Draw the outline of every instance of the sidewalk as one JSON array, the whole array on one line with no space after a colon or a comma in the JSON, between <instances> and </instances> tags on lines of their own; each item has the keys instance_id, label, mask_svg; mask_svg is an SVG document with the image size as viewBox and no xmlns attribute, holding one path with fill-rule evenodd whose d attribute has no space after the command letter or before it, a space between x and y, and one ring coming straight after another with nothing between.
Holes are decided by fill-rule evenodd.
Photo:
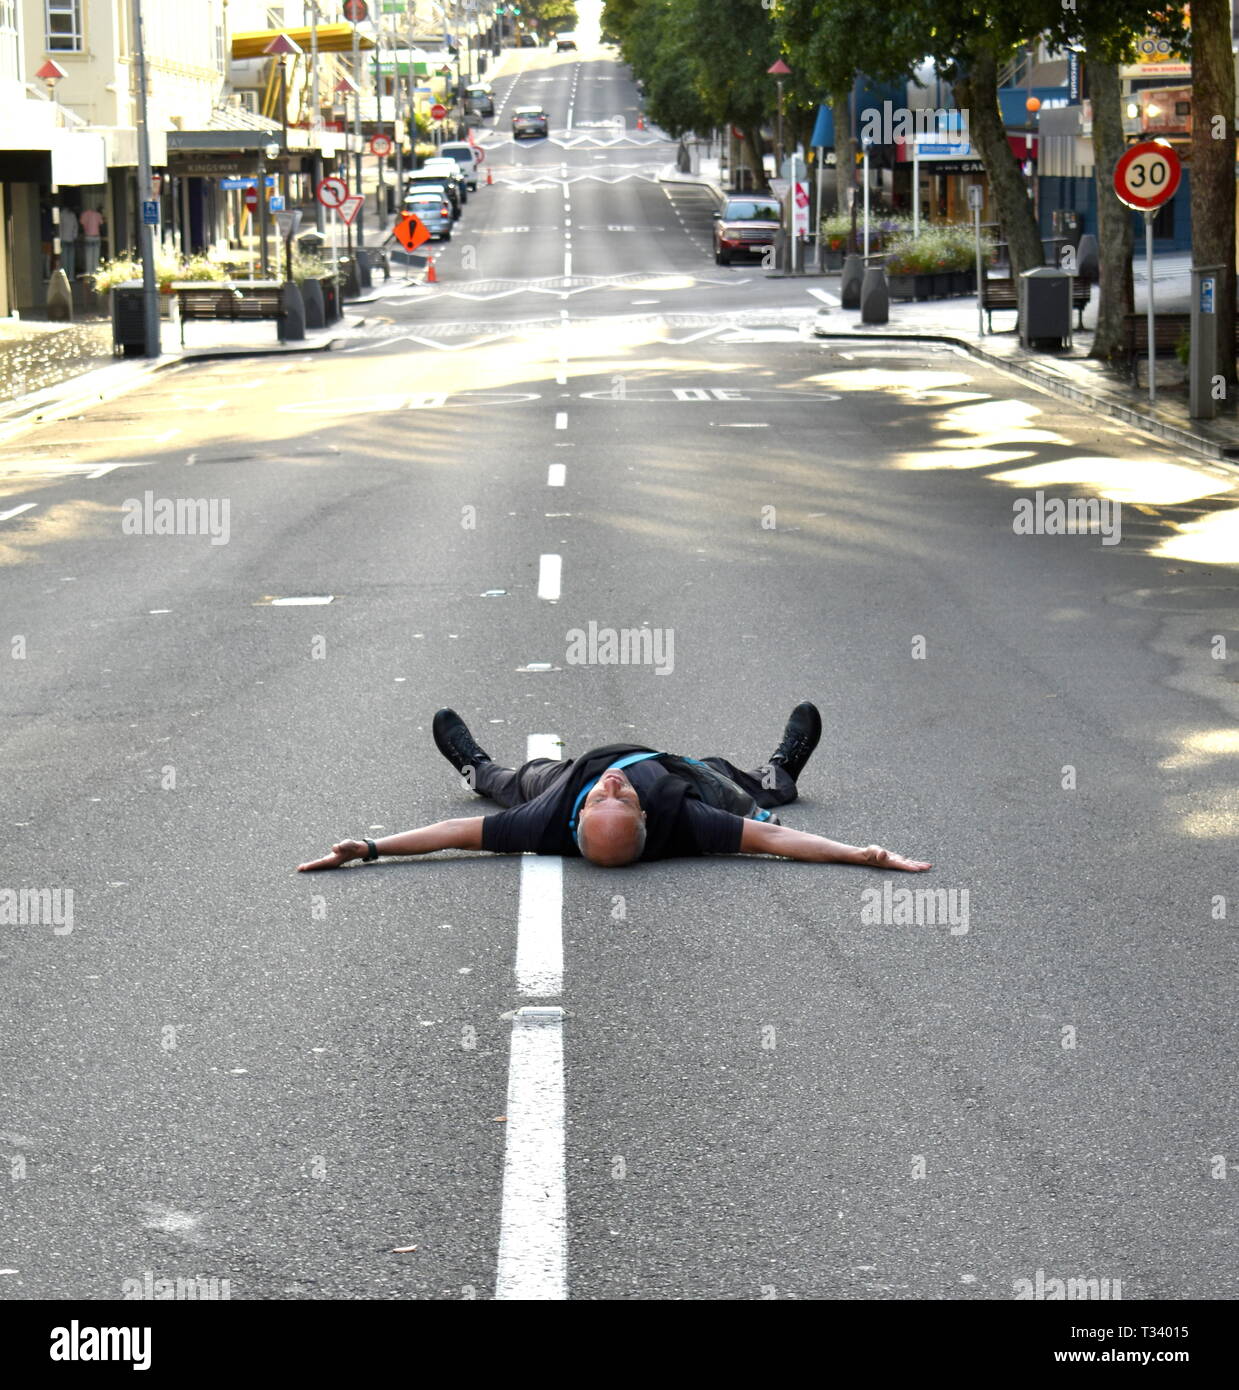
<instances>
[{"instance_id":1,"label":"sidewalk","mask_svg":"<svg viewBox=\"0 0 1239 1390\"><path fill-rule=\"evenodd\" d=\"M840 305L838 273L804 277L807 288L814 288L827 304L815 315L814 336L828 338L941 341L961 346L972 355L1103 414L1145 430L1170 443L1215 459L1239 459L1239 419L1232 408L1211 421L1190 419L1186 372L1174 357L1157 357L1157 402L1149 405L1145 360L1140 362L1140 387L1133 386L1130 373L1089 358L1096 319L1098 290L1094 286L1090 304L1084 311L1085 330L1075 329L1071 349L1040 352L1022 347L1015 326L1015 311L994 310L994 334L979 330L976 296L917 302L892 302L888 325L861 325L859 310L844 310ZM1170 282L1163 287L1160 267L1155 266L1155 307L1168 311L1173 305ZM1137 310L1144 308L1143 276L1137 286ZM1167 276L1177 276L1181 267L1167 265Z\"/></svg>"},{"instance_id":2,"label":"sidewalk","mask_svg":"<svg viewBox=\"0 0 1239 1390\"><path fill-rule=\"evenodd\" d=\"M186 347L180 345L180 324L161 320L161 357L152 360L142 357L120 358L113 356L111 322L67 325L24 324L39 331L34 347L17 338L18 350L42 360L55 350L57 335L76 328L101 333L102 354L67 359L67 370L35 390L4 400L4 338L0 335L0 442L8 440L35 424L61 418L128 391L144 377L198 360L232 357L253 358L326 351L366 325L366 317L353 311L383 298L381 289L347 302L343 319L327 328L308 330L303 340L279 342L274 320L245 323L197 321L186 323ZM395 291L399 283L394 277L389 288Z\"/></svg>"},{"instance_id":3,"label":"sidewalk","mask_svg":"<svg viewBox=\"0 0 1239 1390\"><path fill-rule=\"evenodd\" d=\"M1156 359L1157 403L1149 405L1146 364L1140 361L1140 387L1133 386L1131 374L1090 359L1099 290L1094 285L1090 305L1084 310L1084 330L1076 329L1071 349L1054 352L1033 351L1020 346L1014 311L994 311L995 333L979 330L976 296L920 302L892 301L888 325L861 326L859 310L842 310L839 292L839 272L815 273L811 270L802 277L775 273L771 278L800 279L830 307L818 310L813 330L815 337L928 340L956 344L976 357L1018 375L1054 393L1150 433L1177 446L1219 460L1239 460L1239 421L1233 407L1211 421L1190 419L1186 372L1173 356ZM1190 302L1190 254L1179 252L1155 257L1153 274L1155 312L1185 312ZM722 200L716 161L702 160L698 174L684 174L672 163L659 174L660 181L692 183L708 187ZM1134 261L1135 312L1145 311L1148 287L1143 256Z\"/></svg>"}]
</instances>

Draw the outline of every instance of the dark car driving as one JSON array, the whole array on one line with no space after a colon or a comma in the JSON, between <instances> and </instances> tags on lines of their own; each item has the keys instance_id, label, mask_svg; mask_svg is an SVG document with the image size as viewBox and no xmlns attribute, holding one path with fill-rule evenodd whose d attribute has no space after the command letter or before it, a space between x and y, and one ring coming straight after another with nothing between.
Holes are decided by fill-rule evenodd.
<instances>
[{"instance_id":1,"label":"dark car driving","mask_svg":"<svg viewBox=\"0 0 1239 1390\"><path fill-rule=\"evenodd\" d=\"M781 220L781 208L777 199L764 195L729 195L722 210L714 213L714 236L715 262L720 265L728 265L736 255L761 255L766 248L773 245Z\"/></svg>"}]
</instances>

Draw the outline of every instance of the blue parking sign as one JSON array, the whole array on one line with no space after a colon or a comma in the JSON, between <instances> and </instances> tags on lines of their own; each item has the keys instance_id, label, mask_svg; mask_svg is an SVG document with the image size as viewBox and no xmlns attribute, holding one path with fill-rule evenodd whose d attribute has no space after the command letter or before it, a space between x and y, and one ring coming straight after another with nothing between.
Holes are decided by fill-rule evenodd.
<instances>
[{"instance_id":1,"label":"blue parking sign","mask_svg":"<svg viewBox=\"0 0 1239 1390\"><path fill-rule=\"evenodd\" d=\"M144 225L155 226L159 225L159 204L157 200L144 201L142 205L142 220Z\"/></svg>"},{"instance_id":2,"label":"blue parking sign","mask_svg":"<svg viewBox=\"0 0 1239 1390\"><path fill-rule=\"evenodd\" d=\"M1211 276L1201 277L1199 290L1200 300L1199 310L1201 314L1215 314L1215 278Z\"/></svg>"}]
</instances>

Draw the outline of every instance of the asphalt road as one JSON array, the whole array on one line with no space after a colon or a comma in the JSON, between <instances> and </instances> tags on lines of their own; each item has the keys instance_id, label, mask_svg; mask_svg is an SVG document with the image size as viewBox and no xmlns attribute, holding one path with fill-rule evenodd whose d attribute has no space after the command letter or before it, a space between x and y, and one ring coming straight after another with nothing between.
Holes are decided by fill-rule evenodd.
<instances>
[{"instance_id":1,"label":"asphalt road","mask_svg":"<svg viewBox=\"0 0 1239 1390\"><path fill-rule=\"evenodd\" d=\"M1235 1152L1236 505L1234 473L1197 463L943 348L814 341L806 284L712 263L706 194L656 181L674 146L636 125L636 92L605 54L519 53L487 145L493 174L438 257L440 285L389 294L366 334L327 354L177 367L78 418L41 426L0 449L4 887L73 888L72 931L39 921L0 928L0 1148L12 1166L0 1239L0 1288L8 1298L111 1299L145 1274L229 1279L233 1298L456 1299L494 1295L500 1244L510 1057L521 862L459 852L302 877L291 870L335 841L484 811L433 748L430 715L452 703L495 757L519 761L532 734L562 739L565 757L615 738L757 764L773 750L792 704L816 699L826 732L784 823L933 860L934 872L890 884L954 893L954 926L866 920L873 871L751 858L674 861L617 872L563 865L563 990L537 1002L563 1007L567 1295L575 1299L1011 1299L1022 1278L1121 1279L1124 1298L1235 1298L1235 1182L1216 1175ZM1014 533L1012 502L1036 494L1122 501L1122 537ZM672 634L673 658L654 665L573 664L567 634L591 624ZM125 534L124 503L147 492L216 503L216 545L209 535ZM504 136L511 105L545 102L552 138L514 146ZM545 555L562 557L560 597L544 598Z\"/></svg>"}]
</instances>

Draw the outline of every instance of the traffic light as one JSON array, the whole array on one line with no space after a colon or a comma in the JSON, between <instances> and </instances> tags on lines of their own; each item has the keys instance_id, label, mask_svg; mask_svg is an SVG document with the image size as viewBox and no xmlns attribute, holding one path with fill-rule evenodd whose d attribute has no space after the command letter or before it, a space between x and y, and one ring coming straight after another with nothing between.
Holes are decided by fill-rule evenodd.
<instances>
[{"instance_id":1,"label":"traffic light","mask_svg":"<svg viewBox=\"0 0 1239 1390\"><path fill-rule=\"evenodd\" d=\"M501 4L495 6L494 13L498 16L503 16L506 12L506 7Z\"/></svg>"}]
</instances>

